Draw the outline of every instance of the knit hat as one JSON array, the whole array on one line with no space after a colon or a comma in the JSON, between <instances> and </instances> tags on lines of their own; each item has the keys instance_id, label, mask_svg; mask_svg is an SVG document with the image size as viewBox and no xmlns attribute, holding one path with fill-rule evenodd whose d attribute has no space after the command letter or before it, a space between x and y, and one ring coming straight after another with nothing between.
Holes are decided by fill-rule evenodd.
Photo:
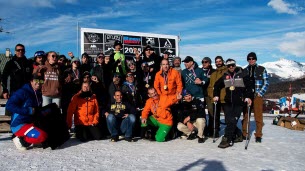
<instances>
[{"instance_id":1,"label":"knit hat","mask_svg":"<svg viewBox=\"0 0 305 171\"><path fill-rule=\"evenodd\" d=\"M183 98L184 97L187 95L191 95L191 94L187 89L183 89L182 94Z\"/></svg>"},{"instance_id":2,"label":"knit hat","mask_svg":"<svg viewBox=\"0 0 305 171\"><path fill-rule=\"evenodd\" d=\"M247 56L247 61L251 58L249 57L253 57L254 60L257 60L257 57L255 53L254 52L250 52Z\"/></svg>"},{"instance_id":3,"label":"knit hat","mask_svg":"<svg viewBox=\"0 0 305 171\"><path fill-rule=\"evenodd\" d=\"M204 57L202 61L203 64L203 61L207 61L211 64L212 63L210 58L208 57Z\"/></svg>"},{"instance_id":4,"label":"knit hat","mask_svg":"<svg viewBox=\"0 0 305 171\"><path fill-rule=\"evenodd\" d=\"M217 59L222 59L220 60L224 61L222 57L223 56L216 56L215 59L215 64Z\"/></svg>"},{"instance_id":5,"label":"knit hat","mask_svg":"<svg viewBox=\"0 0 305 171\"><path fill-rule=\"evenodd\" d=\"M117 40L114 42L114 47L118 45L121 45L119 46L123 47L121 41Z\"/></svg>"},{"instance_id":6,"label":"knit hat","mask_svg":"<svg viewBox=\"0 0 305 171\"><path fill-rule=\"evenodd\" d=\"M148 45L144 48L144 51L149 50L154 50L154 48L152 46Z\"/></svg>"},{"instance_id":7,"label":"knit hat","mask_svg":"<svg viewBox=\"0 0 305 171\"><path fill-rule=\"evenodd\" d=\"M71 61L72 62L78 61L79 62L80 61L78 57L74 57Z\"/></svg>"}]
</instances>

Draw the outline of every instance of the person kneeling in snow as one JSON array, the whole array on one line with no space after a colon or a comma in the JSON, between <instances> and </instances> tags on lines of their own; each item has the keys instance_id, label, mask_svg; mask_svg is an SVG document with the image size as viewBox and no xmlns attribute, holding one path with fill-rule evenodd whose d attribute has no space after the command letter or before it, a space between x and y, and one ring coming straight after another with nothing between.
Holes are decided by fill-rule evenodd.
<instances>
[{"instance_id":1,"label":"person kneeling in snow","mask_svg":"<svg viewBox=\"0 0 305 171\"><path fill-rule=\"evenodd\" d=\"M141 120L143 128L147 127L147 125L149 125L153 127L157 127L158 129L155 136L155 140L158 142L164 142L167 135L171 129L173 124L173 117L171 113L170 106L178 102L182 97L180 93L177 94L177 96L158 95L156 89L152 87L148 87L148 95L149 99L147 100L141 116ZM149 114L152 113L151 117Z\"/></svg>"},{"instance_id":2,"label":"person kneeling in snow","mask_svg":"<svg viewBox=\"0 0 305 171\"><path fill-rule=\"evenodd\" d=\"M80 139L79 140L84 142L90 140L98 140L102 138L100 127L98 126L99 122L99 109L97 100L95 94L92 93L90 88L90 84L87 82L82 84L82 87L80 92L73 96L68 108L68 112L66 121L67 121L68 128L71 128L72 124L72 118L74 113L74 119L76 138Z\"/></svg>"},{"instance_id":3,"label":"person kneeling in snow","mask_svg":"<svg viewBox=\"0 0 305 171\"><path fill-rule=\"evenodd\" d=\"M179 113L180 122L178 123L177 128L178 130L182 132L188 136L187 140L192 140L196 138L198 135L198 143L204 143L204 134L203 136L205 126L206 124L206 120L205 118L206 116L203 104L202 103L199 99L195 99L185 88L182 93L184 100L184 102L180 105L181 109Z\"/></svg>"},{"instance_id":4,"label":"person kneeling in snow","mask_svg":"<svg viewBox=\"0 0 305 171\"><path fill-rule=\"evenodd\" d=\"M39 112L38 108L40 108L42 104L42 98L41 87L44 82L43 77L33 74L30 83L26 84L15 92L12 97L10 97L6 105L7 110L12 113L11 122L11 129L14 137L13 141L17 149L22 150L26 150L32 145L37 145L42 143L46 141L47 137L47 133L34 125L35 118L44 117L39 115L46 115L46 113Z\"/></svg>"}]
</instances>

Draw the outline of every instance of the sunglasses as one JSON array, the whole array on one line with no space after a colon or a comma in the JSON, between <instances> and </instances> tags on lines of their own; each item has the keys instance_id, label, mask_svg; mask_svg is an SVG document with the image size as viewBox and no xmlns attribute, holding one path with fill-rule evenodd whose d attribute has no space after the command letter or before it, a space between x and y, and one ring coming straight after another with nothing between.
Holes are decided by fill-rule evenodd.
<instances>
[{"instance_id":1,"label":"sunglasses","mask_svg":"<svg viewBox=\"0 0 305 171\"><path fill-rule=\"evenodd\" d=\"M44 80L34 79L32 80L36 83L38 83L43 84L44 82Z\"/></svg>"},{"instance_id":2,"label":"sunglasses","mask_svg":"<svg viewBox=\"0 0 305 171\"><path fill-rule=\"evenodd\" d=\"M202 63L210 63L207 61L202 61Z\"/></svg>"},{"instance_id":3,"label":"sunglasses","mask_svg":"<svg viewBox=\"0 0 305 171\"><path fill-rule=\"evenodd\" d=\"M57 55L51 55L52 58L57 58Z\"/></svg>"},{"instance_id":4,"label":"sunglasses","mask_svg":"<svg viewBox=\"0 0 305 171\"><path fill-rule=\"evenodd\" d=\"M90 78L90 76L84 76L84 78Z\"/></svg>"},{"instance_id":5,"label":"sunglasses","mask_svg":"<svg viewBox=\"0 0 305 171\"><path fill-rule=\"evenodd\" d=\"M42 56L38 56L35 58L42 58Z\"/></svg>"},{"instance_id":6,"label":"sunglasses","mask_svg":"<svg viewBox=\"0 0 305 171\"><path fill-rule=\"evenodd\" d=\"M248 61L253 60L257 60L255 59L251 57L250 58L249 56Z\"/></svg>"},{"instance_id":7,"label":"sunglasses","mask_svg":"<svg viewBox=\"0 0 305 171\"><path fill-rule=\"evenodd\" d=\"M58 59L58 61L64 61L64 59L60 58L62 59Z\"/></svg>"},{"instance_id":8,"label":"sunglasses","mask_svg":"<svg viewBox=\"0 0 305 171\"><path fill-rule=\"evenodd\" d=\"M104 56L98 56L98 58L104 58Z\"/></svg>"},{"instance_id":9,"label":"sunglasses","mask_svg":"<svg viewBox=\"0 0 305 171\"><path fill-rule=\"evenodd\" d=\"M131 77L132 76L133 78L133 74L127 74L127 77Z\"/></svg>"},{"instance_id":10,"label":"sunglasses","mask_svg":"<svg viewBox=\"0 0 305 171\"><path fill-rule=\"evenodd\" d=\"M234 64L229 64L231 65L227 65L228 68L237 66Z\"/></svg>"},{"instance_id":11,"label":"sunglasses","mask_svg":"<svg viewBox=\"0 0 305 171\"><path fill-rule=\"evenodd\" d=\"M16 49L17 52L25 52L25 49Z\"/></svg>"}]
</instances>

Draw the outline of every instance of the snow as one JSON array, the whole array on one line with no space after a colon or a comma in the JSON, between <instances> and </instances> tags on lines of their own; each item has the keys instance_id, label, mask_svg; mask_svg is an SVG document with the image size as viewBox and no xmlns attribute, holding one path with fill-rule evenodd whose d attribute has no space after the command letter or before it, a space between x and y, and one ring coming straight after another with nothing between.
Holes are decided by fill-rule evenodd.
<instances>
[{"instance_id":1,"label":"snow","mask_svg":"<svg viewBox=\"0 0 305 171\"><path fill-rule=\"evenodd\" d=\"M236 143L233 147L222 149L217 147L220 142L220 138L214 144L210 137L204 144L198 144L196 140L177 139L162 143L153 142L145 140L139 140L136 142L131 142L121 141L114 143L107 140L93 141L82 143L73 138L68 141L60 148L55 150L36 148L25 151L18 151L10 139L11 133L0 134L0 166L1 170L95 170L208 170L215 171L234 170L234 171L243 170L304 170L305 160L304 156L305 148L303 144L305 140L305 135L303 131L296 131L277 126L271 124L273 118L268 118L264 118L265 125L263 129L264 134L262 143L255 143L253 134L255 123L251 119L251 128L252 136L247 150L244 149L246 142Z\"/></svg>"},{"instance_id":2,"label":"snow","mask_svg":"<svg viewBox=\"0 0 305 171\"><path fill-rule=\"evenodd\" d=\"M282 58L280 60L272 62L268 62L261 64L260 65L264 66L269 74L275 74L280 77L284 79L296 79L304 77L305 69L304 65L300 63Z\"/></svg>"}]
</instances>

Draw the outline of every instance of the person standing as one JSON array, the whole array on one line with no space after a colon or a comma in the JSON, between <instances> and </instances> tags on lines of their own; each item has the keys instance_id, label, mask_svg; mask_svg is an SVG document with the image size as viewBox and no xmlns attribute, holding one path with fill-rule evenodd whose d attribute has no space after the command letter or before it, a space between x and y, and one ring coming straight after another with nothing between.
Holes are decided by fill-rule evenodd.
<instances>
[{"instance_id":1,"label":"person standing","mask_svg":"<svg viewBox=\"0 0 305 171\"><path fill-rule=\"evenodd\" d=\"M231 59L227 59L226 64L228 71L214 84L214 93L213 91L214 96L213 100L216 102L220 100L220 92L222 88L225 88L226 94L225 99L224 97L225 103L223 107L225 115L225 124L226 122L225 134L220 143L218 147L221 148L225 148L233 146L235 138L243 135L236 125L239 119L245 102L251 105L252 90L250 84L251 84L250 79L247 74L243 72L241 68L237 68L235 60Z\"/></svg>"},{"instance_id":2,"label":"person standing","mask_svg":"<svg viewBox=\"0 0 305 171\"><path fill-rule=\"evenodd\" d=\"M247 60L249 64L245 69L248 73L252 81L252 84L251 84L254 94L253 104L252 104L251 108L254 112L254 116L256 124L256 133L255 131L256 142L261 143L263 134L262 135L263 121L263 97L266 92L269 85L268 77L268 73L264 67L257 64L257 57L255 53L254 52L250 52L247 56ZM244 139L246 139L247 133L247 122L249 114L248 113L247 109L245 109L243 113L244 119L242 123L242 130Z\"/></svg>"},{"instance_id":3,"label":"person standing","mask_svg":"<svg viewBox=\"0 0 305 171\"><path fill-rule=\"evenodd\" d=\"M225 102L224 99L226 91L225 92L225 88L222 88L220 92L220 100L215 104L213 105L216 105L216 111L215 113L213 107L211 111L210 108L208 108L209 112L211 115L209 115L208 130L208 136L211 137L213 136L214 130L214 114L216 113L215 123L215 137L217 138L219 137L220 121L220 115L222 104L226 103ZM224 64L224 61L222 57L220 56L216 56L215 59L216 71L211 74L210 79L210 83L209 83L207 91L208 91L208 96L212 104L214 95L213 93L215 82L222 77L225 72L227 72L227 68Z\"/></svg>"},{"instance_id":4,"label":"person standing","mask_svg":"<svg viewBox=\"0 0 305 171\"><path fill-rule=\"evenodd\" d=\"M23 86L25 84L29 82L32 76L33 71L33 67L31 61L28 60L25 55L25 46L22 44L17 44L15 47L15 54L11 60L6 63L3 71L1 81L2 79L3 97L4 99L8 99L9 97L13 95L13 93ZM8 77L10 77L10 92L9 92L7 84L8 80Z\"/></svg>"},{"instance_id":5,"label":"person standing","mask_svg":"<svg viewBox=\"0 0 305 171\"><path fill-rule=\"evenodd\" d=\"M173 61L173 68L179 72L180 74L182 72L181 63L181 58L179 57L175 57Z\"/></svg>"}]
</instances>

